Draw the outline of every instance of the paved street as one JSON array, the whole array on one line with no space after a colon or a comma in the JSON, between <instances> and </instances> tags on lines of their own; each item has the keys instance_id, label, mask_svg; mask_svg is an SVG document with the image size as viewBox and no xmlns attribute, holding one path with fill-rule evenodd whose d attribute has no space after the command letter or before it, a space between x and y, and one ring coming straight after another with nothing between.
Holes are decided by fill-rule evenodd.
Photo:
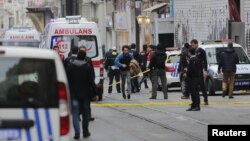
<instances>
[{"instance_id":1,"label":"paved street","mask_svg":"<svg viewBox=\"0 0 250 141\"><path fill-rule=\"evenodd\" d=\"M209 96L210 106L201 105L201 112L187 112L185 111L188 107L190 100L180 100L181 93L177 90L169 92L169 100L163 100L163 93L158 92L158 100L149 100L150 94L150 89L144 89L139 93L133 94L131 100L123 100L122 95L120 94L114 93L110 95L105 90L104 99L102 102L94 103L92 106L93 115L96 119L94 122L90 123L90 129L92 136L85 140L95 141L99 140L106 141L150 141L154 140L159 141L207 141L207 125L212 124L250 124L250 112L249 108L250 102L250 95L244 94L236 96L233 100L219 96ZM201 97L201 101L203 101L203 97ZM114 89L113 92L117 92Z\"/></svg>"}]
</instances>

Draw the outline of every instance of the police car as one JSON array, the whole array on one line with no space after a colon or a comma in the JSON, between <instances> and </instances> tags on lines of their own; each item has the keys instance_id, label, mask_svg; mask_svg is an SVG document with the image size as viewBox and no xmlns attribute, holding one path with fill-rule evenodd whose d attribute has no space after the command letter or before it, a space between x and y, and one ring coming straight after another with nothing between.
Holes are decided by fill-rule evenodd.
<instances>
[{"instance_id":1,"label":"police car","mask_svg":"<svg viewBox=\"0 0 250 141\"><path fill-rule=\"evenodd\" d=\"M36 48L2 47L0 49L0 125L0 140L3 141L11 140L16 141L69 141L71 138L70 120L71 122L70 113L70 102L69 91L66 76L63 65L57 53L50 50L44 50Z\"/></svg>"},{"instance_id":2,"label":"police car","mask_svg":"<svg viewBox=\"0 0 250 141\"><path fill-rule=\"evenodd\" d=\"M221 54L227 47L227 42L219 41L212 41L208 42L202 42L199 46L204 49L205 49L208 63L208 77L206 77L205 81L206 84L210 95L214 95L217 91L221 91L222 89L222 85L223 75L222 73L218 74L218 64ZM250 86L250 61L245 51L241 45L237 44L234 43L234 47L235 51L238 55L239 59L239 64L237 64L237 67L235 79L235 85L234 90L249 90Z\"/></svg>"},{"instance_id":3,"label":"police car","mask_svg":"<svg viewBox=\"0 0 250 141\"><path fill-rule=\"evenodd\" d=\"M51 20L45 27L44 31L42 33L41 38L41 43L38 48L53 49L54 46L58 46L60 51L59 50L60 55L64 56L63 58L67 58L70 52L72 46L80 47L85 45L87 53L87 56L92 59L92 63L95 71L95 81L97 88L100 100L102 99L103 89L103 76L104 72L102 47L99 29L96 23L94 22L87 21L87 19L80 16L66 16L65 18L51 19Z\"/></svg>"},{"instance_id":4,"label":"police car","mask_svg":"<svg viewBox=\"0 0 250 141\"><path fill-rule=\"evenodd\" d=\"M6 31L4 34L4 38L2 44L6 46L19 46L34 47L38 47L40 43L40 32L39 32L32 27L22 27L24 26L17 27L18 26L11 28L12 29Z\"/></svg>"},{"instance_id":5,"label":"police car","mask_svg":"<svg viewBox=\"0 0 250 141\"><path fill-rule=\"evenodd\" d=\"M167 82L168 88L171 87L180 87L180 81L179 76L180 78L178 71L179 64L181 51L176 48L168 48L166 52L167 57L166 64L166 72Z\"/></svg>"}]
</instances>

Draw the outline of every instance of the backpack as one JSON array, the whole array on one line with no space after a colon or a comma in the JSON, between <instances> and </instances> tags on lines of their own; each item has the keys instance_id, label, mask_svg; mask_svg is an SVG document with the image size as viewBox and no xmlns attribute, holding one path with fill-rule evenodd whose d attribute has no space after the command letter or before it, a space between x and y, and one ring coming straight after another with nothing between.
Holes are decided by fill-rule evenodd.
<instances>
[{"instance_id":1,"label":"backpack","mask_svg":"<svg viewBox=\"0 0 250 141\"><path fill-rule=\"evenodd\" d=\"M156 58L156 62L155 66L158 68L162 67L160 66L165 66L166 56L167 55L159 55L155 56Z\"/></svg>"},{"instance_id":2,"label":"backpack","mask_svg":"<svg viewBox=\"0 0 250 141\"><path fill-rule=\"evenodd\" d=\"M132 59L129 66L130 66L130 73L133 75L138 75L141 71L141 69L138 62L134 59Z\"/></svg>"}]
</instances>

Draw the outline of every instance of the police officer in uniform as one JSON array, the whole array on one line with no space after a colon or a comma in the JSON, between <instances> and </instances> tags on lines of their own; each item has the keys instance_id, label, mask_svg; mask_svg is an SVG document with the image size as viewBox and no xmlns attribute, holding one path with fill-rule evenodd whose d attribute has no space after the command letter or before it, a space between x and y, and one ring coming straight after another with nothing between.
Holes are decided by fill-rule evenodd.
<instances>
[{"instance_id":1,"label":"police officer in uniform","mask_svg":"<svg viewBox=\"0 0 250 141\"><path fill-rule=\"evenodd\" d=\"M194 48L196 52L196 56L200 62L199 73L200 74L199 77L199 85L200 89L202 92L204 99L205 106L206 105L208 105L208 101L207 90L205 85L204 76L207 76L207 65L208 67L207 62L206 53L204 49L198 47L198 41L195 39L194 38L191 42L191 47L193 50Z\"/></svg>"},{"instance_id":2,"label":"police officer in uniform","mask_svg":"<svg viewBox=\"0 0 250 141\"><path fill-rule=\"evenodd\" d=\"M114 76L116 80L116 84L117 82L116 87L118 93L121 93L120 87L120 83L118 83L120 80L120 71L118 67L116 66L115 65L115 60L118 55L116 48L117 47L112 47L112 49L111 53L109 53L106 57L105 65L105 69L108 70L109 84L108 93L111 94L112 92L112 87Z\"/></svg>"}]
</instances>

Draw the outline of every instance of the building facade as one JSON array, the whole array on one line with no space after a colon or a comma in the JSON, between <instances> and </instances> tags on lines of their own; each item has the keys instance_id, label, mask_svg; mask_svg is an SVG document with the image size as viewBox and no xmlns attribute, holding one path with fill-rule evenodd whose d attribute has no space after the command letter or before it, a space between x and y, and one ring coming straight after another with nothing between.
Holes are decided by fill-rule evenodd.
<instances>
[{"instance_id":1,"label":"building facade","mask_svg":"<svg viewBox=\"0 0 250 141\"><path fill-rule=\"evenodd\" d=\"M64 10L62 9L63 5L62 7L63 0L0 0L0 36L7 30L14 26L31 26L35 27L38 31L42 31L46 23L46 21L48 21L50 17L61 17L63 13ZM47 13L54 16L44 16L44 14L46 15Z\"/></svg>"},{"instance_id":2,"label":"building facade","mask_svg":"<svg viewBox=\"0 0 250 141\"><path fill-rule=\"evenodd\" d=\"M240 43L246 50L250 55L250 0L219 0L221 1L215 0L174 0L175 25L175 45L181 47L184 43L189 42L193 39L204 40L224 40L231 39L237 43Z\"/></svg>"}]
</instances>

